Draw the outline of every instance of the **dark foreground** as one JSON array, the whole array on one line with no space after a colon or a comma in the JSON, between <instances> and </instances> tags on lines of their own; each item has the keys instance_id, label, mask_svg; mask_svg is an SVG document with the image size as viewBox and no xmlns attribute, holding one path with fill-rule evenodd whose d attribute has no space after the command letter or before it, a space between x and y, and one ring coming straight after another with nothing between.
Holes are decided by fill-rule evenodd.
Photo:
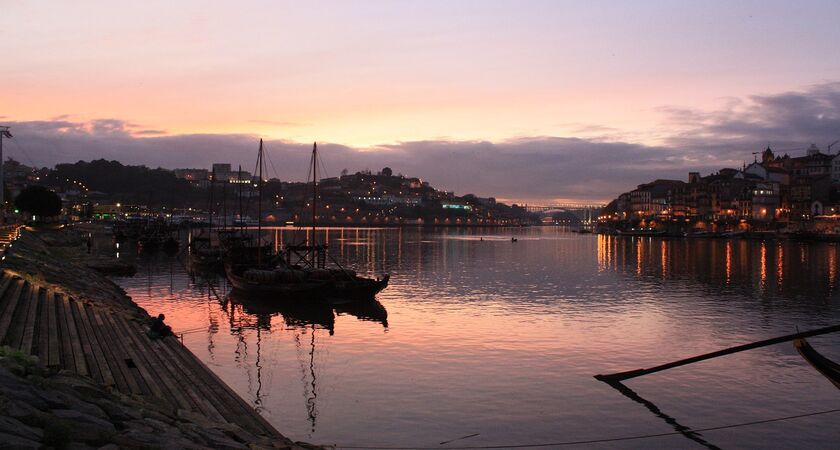
<instances>
[{"instance_id":1,"label":"dark foreground","mask_svg":"<svg viewBox=\"0 0 840 450\"><path fill-rule=\"evenodd\" d=\"M0 278L0 373L4 417L0 421L0 440L21 448L62 447L73 443L75 448L98 447L111 444L121 447L204 448L314 448L285 438L218 378L173 336L152 340L145 333L149 316L126 296L119 287L89 266L77 236L66 230L25 231L13 245L2 264Z\"/></svg>"}]
</instances>

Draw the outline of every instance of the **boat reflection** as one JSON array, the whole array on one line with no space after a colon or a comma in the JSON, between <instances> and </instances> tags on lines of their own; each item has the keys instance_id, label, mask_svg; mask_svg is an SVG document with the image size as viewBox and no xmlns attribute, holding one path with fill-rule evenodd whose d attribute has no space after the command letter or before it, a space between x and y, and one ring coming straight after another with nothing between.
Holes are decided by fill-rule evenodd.
<instances>
[{"instance_id":1,"label":"boat reflection","mask_svg":"<svg viewBox=\"0 0 840 450\"><path fill-rule=\"evenodd\" d=\"M256 296L251 296L236 290L232 290L227 298L231 305L239 305L246 314L257 316L258 322L263 329L270 329L271 323L270 318L279 314L282 318L287 328L300 328L310 326L317 326L329 330L330 335L334 334L335 322L335 315L330 305L317 301L287 301Z\"/></svg>"},{"instance_id":2,"label":"boat reflection","mask_svg":"<svg viewBox=\"0 0 840 450\"><path fill-rule=\"evenodd\" d=\"M706 441L699 432L694 431L690 428L677 422L677 420L663 412L659 407L652 402L640 396L634 391L619 381L611 381L606 383L628 398L643 405L653 414L662 419L676 431L685 437L707 448L715 450L719 450L720 448Z\"/></svg>"},{"instance_id":3,"label":"boat reflection","mask_svg":"<svg viewBox=\"0 0 840 450\"><path fill-rule=\"evenodd\" d=\"M337 304L332 306L338 315L347 314L355 317L362 321L370 321L380 323L386 330L388 327L388 313L384 306L377 299L371 299L361 302L351 302L343 304Z\"/></svg>"},{"instance_id":4,"label":"boat reflection","mask_svg":"<svg viewBox=\"0 0 840 450\"><path fill-rule=\"evenodd\" d=\"M298 361L301 371L301 379L307 419L310 424L310 436L316 432L318 409L317 403L318 393L318 370L316 370L316 335L319 330L327 329L330 335L334 335L336 315L351 315L363 321L371 321L380 323L387 329L387 311L383 305L374 299L362 302L351 302L333 305L317 301L285 301L250 295L234 289L230 291L223 301L223 309L229 314L231 322L231 331L239 336L242 345L237 347L237 351L247 355L247 345L243 337L243 329L256 329L256 388L252 386L250 373L246 374L249 381L249 391L254 397L254 407L259 410L263 405L262 387L262 331L271 333L272 317L282 316L284 328L292 332Z\"/></svg>"}]
</instances>

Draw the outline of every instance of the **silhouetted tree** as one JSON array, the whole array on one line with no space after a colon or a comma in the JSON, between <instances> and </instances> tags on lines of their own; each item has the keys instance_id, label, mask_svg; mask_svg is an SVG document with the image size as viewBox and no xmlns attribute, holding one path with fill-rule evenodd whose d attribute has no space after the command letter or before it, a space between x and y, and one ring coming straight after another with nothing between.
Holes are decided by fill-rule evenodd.
<instances>
[{"instance_id":1,"label":"silhouetted tree","mask_svg":"<svg viewBox=\"0 0 840 450\"><path fill-rule=\"evenodd\" d=\"M17 197L14 202L16 208L22 211L27 212L36 216L36 218L40 218L56 216L60 214L62 205L60 197L54 192L42 186L30 186L22 191Z\"/></svg>"},{"instance_id":2,"label":"silhouetted tree","mask_svg":"<svg viewBox=\"0 0 840 450\"><path fill-rule=\"evenodd\" d=\"M387 167L386 167L382 169L381 174L381 175L389 177L392 176L393 173L391 168Z\"/></svg>"}]
</instances>

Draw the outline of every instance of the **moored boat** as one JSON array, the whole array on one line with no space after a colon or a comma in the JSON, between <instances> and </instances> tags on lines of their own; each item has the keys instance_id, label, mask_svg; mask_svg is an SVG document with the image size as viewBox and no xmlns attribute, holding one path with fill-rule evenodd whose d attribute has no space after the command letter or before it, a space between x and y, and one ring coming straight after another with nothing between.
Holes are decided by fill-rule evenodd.
<instances>
[{"instance_id":1,"label":"moored boat","mask_svg":"<svg viewBox=\"0 0 840 450\"><path fill-rule=\"evenodd\" d=\"M828 359L815 350L804 338L800 338L793 341L795 347L802 357L818 371L836 386L840 389L840 365Z\"/></svg>"},{"instance_id":2,"label":"moored boat","mask_svg":"<svg viewBox=\"0 0 840 450\"><path fill-rule=\"evenodd\" d=\"M322 300L328 291L331 283L327 280L311 279L305 271L290 269L257 268L252 265L246 264L241 265L229 263L225 265L225 274L234 289L244 293L260 295L270 295L285 299L307 299L315 301Z\"/></svg>"},{"instance_id":3,"label":"moored boat","mask_svg":"<svg viewBox=\"0 0 840 450\"><path fill-rule=\"evenodd\" d=\"M241 233L219 233L220 241L226 253L225 273L236 290L257 294L272 294L285 298L296 298L319 299L334 303L372 300L375 295L387 287L389 280L388 274L376 279L358 276L355 271L344 268L327 254L327 247L316 242L317 208L317 146L313 146L312 159L313 194L312 203L312 232L304 244L286 245L282 254L273 255L270 247L261 243L261 221L258 225L255 243ZM260 200L256 204L261 205L262 185L263 146L261 140L258 155L258 187ZM331 267L327 267L327 260L332 261ZM259 210L258 219L263 216Z\"/></svg>"}]
</instances>

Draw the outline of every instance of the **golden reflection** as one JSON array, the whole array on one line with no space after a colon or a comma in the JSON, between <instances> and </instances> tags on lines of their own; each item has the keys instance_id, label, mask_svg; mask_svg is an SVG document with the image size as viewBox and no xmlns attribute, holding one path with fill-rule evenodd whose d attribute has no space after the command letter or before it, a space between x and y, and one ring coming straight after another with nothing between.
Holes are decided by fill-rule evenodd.
<instances>
[{"instance_id":1,"label":"golden reflection","mask_svg":"<svg viewBox=\"0 0 840 450\"><path fill-rule=\"evenodd\" d=\"M643 238L637 238L636 243L636 276L642 276L643 253L642 242Z\"/></svg>"},{"instance_id":2,"label":"golden reflection","mask_svg":"<svg viewBox=\"0 0 840 450\"><path fill-rule=\"evenodd\" d=\"M766 283L767 275L767 266L766 244L762 241L760 248L760 285L761 289L764 289Z\"/></svg>"},{"instance_id":3,"label":"golden reflection","mask_svg":"<svg viewBox=\"0 0 840 450\"><path fill-rule=\"evenodd\" d=\"M661 270L663 279L667 278L668 273L667 266L668 262L667 253L667 246L664 240L661 243Z\"/></svg>"},{"instance_id":4,"label":"golden reflection","mask_svg":"<svg viewBox=\"0 0 840 450\"><path fill-rule=\"evenodd\" d=\"M608 243L606 235L599 234L597 238L597 259L598 269L600 273L606 270L608 266L607 257L608 259Z\"/></svg>"},{"instance_id":5,"label":"golden reflection","mask_svg":"<svg viewBox=\"0 0 840 450\"><path fill-rule=\"evenodd\" d=\"M727 240L726 244L725 259L726 283L728 286L731 282L732 260L732 245L731 241Z\"/></svg>"},{"instance_id":6,"label":"golden reflection","mask_svg":"<svg viewBox=\"0 0 840 450\"><path fill-rule=\"evenodd\" d=\"M836 263L837 265L836 254L837 250L835 245L830 245L828 249L828 267L829 287L832 291L834 288L837 273L836 272Z\"/></svg>"},{"instance_id":7,"label":"golden reflection","mask_svg":"<svg viewBox=\"0 0 840 450\"><path fill-rule=\"evenodd\" d=\"M784 249L780 241L777 246L776 262L777 276L777 283L780 287L784 280Z\"/></svg>"}]
</instances>

